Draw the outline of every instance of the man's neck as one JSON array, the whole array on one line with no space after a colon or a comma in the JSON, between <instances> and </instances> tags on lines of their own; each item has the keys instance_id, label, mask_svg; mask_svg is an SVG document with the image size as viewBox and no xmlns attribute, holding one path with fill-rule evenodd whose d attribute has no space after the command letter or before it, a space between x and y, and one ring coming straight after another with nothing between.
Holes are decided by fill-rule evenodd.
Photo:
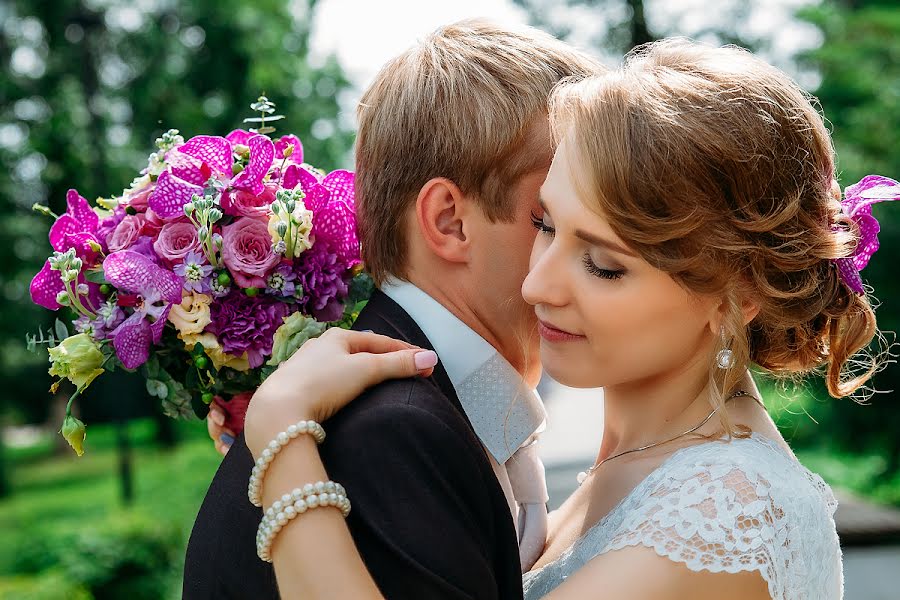
<instances>
[{"instance_id":1,"label":"man's neck","mask_svg":"<svg viewBox=\"0 0 900 600\"><path fill-rule=\"evenodd\" d=\"M482 316L478 310L479 302L469 294L464 286L442 286L432 277L418 277L416 273L410 273L408 281L435 300L473 331L486 341L523 376L530 387L535 387L540 378L541 366L538 352L533 352L531 357L525 349L525 342L495 326Z\"/></svg>"}]
</instances>

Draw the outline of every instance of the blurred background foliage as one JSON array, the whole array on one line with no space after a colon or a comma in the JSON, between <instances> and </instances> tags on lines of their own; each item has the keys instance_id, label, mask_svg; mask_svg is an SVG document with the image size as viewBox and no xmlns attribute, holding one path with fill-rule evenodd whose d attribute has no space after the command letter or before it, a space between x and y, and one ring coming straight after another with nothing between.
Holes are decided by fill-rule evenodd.
<instances>
[{"instance_id":1,"label":"blurred background foliage","mask_svg":"<svg viewBox=\"0 0 900 600\"><path fill-rule=\"evenodd\" d=\"M342 118L341 96L352 86L335 59L307 62L316 0L0 0L0 338L0 433L25 424L43 424L47 433L59 428L61 397L50 397L46 357L25 351L24 334L52 326L53 316L29 303L28 283L50 251L46 235L50 222L29 210L38 201L61 213L67 188L73 187L90 199L118 194L144 165L156 136L174 126L187 137L200 133L226 134L250 114L248 104L264 91L286 117L278 131L296 133L303 141L307 156L324 169L348 166L353 135ZM195 512L218 462L202 425L168 422L134 380L112 379L95 384L83 403L93 423L108 420L118 424L89 428L90 454L76 464L55 434L36 436L37 443L0 444L0 501L0 597L59 598L120 598L138 589L152 597L179 597L180 563ZM724 0L709 6L710 18L699 21L679 13L679 4L638 0L515 0L538 26L615 60L636 44L674 34L720 43L734 43L756 50L793 73L820 101L833 129L842 184L847 185L872 172L900 177L900 154L893 147L900 134L900 8L894 0L820 0L788 17L816 32L811 49L780 55L776 41L790 34L750 27L762 7L747 0ZM900 406L894 393L874 394L863 407L852 399L830 400L815 379L798 389L779 389L765 382L773 415L806 464L830 481L880 501L900 505ZM879 324L886 332L900 329L900 210L875 207L882 224L881 250L864 273L880 301ZM891 364L873 381L878 390L900 389L900 367ZM156 416L127 423L131 416ZM119 498L131 498L131 507L123 506ZM126 487L114 477L117 467Z\"/></svg>"}]
</instances>

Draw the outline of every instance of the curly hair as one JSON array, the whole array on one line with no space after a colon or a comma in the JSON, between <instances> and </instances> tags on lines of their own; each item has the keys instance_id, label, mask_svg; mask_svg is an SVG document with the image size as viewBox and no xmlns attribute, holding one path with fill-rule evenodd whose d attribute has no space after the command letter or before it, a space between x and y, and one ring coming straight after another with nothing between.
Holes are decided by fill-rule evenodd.
<instances>
[{"instance_id":1,"label":"curly hair","mask_svg":"<svg viewBox=\"0 0 900 600\"><path fill-rule=\"evenodd\" d=\"M783 72L737 47L712 47L678 38L642 45L631 52L621 68L607 75L560 84L551 98L551 118L555 139L571 138L576 158L572 175L587 206L607 219L613 230L650 264L666 272L690 292L720 295L726 299L725 342L734 353L737 366L725 374L711 365L714 402L721 405L724 390L733 388L751 361L776 375L798 376L823 367L829 393L836 398L850 395L871 377L877 362L869 358L863 373L853 356L867 346L877 332L874 312L867 298L854 293L839 279L833 259L849 256L856 244L856 232L840 213L840 190L834 178L834 152L830 135L813 99ZM751 297L761 310L746 326L740 303Z\"/></svg>"}]
</instances>

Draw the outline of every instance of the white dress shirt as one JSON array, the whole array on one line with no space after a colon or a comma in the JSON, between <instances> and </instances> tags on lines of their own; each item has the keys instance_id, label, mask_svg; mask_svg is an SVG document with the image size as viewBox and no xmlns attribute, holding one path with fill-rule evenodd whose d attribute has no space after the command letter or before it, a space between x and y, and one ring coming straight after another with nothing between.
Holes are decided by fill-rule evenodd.
<instances>
[{"instance_id":1,"label":"white dress shirt","mask_svg":"<svg viewBox=\"0 0 900 600\"><path fill-rule=\"evenodd\" d=\"M537 391L527 386L522 375L488 342L433 298L411 283L392 280L382 285L381 290L409 314L432 344L456 392L461 405L475 432L487 451L489 460L506 497L518 532L523 572L532 566L540 555L546 540L546 504L548 497L544 470L537 453L537 440L546 420L546 412Z\"/></svg>"}]
</instances>

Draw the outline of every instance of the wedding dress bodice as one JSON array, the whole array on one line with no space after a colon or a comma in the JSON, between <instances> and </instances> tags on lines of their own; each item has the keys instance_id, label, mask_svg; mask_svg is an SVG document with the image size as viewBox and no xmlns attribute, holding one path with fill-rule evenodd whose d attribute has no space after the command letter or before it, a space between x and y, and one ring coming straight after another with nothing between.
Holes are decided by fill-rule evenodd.
<instances>
[{"instance_id":1,"label":"wedding dress bodice","mask_svg":"<svg viewBox=\"0 0 900 600\"><path fill-rule=\"evenodd\" d=\"M841 553L833 517L837 504L830 487L771 439L755 433L748 438L717 441L686 447L675 452L554 562L524 576L525 600L540 599L595 557L630 546L643 546L694 571L729 572L758 571L767 583L771 597L776 600L829 600L842 598L843 587Z\"/></svg>"}]
</instances>

